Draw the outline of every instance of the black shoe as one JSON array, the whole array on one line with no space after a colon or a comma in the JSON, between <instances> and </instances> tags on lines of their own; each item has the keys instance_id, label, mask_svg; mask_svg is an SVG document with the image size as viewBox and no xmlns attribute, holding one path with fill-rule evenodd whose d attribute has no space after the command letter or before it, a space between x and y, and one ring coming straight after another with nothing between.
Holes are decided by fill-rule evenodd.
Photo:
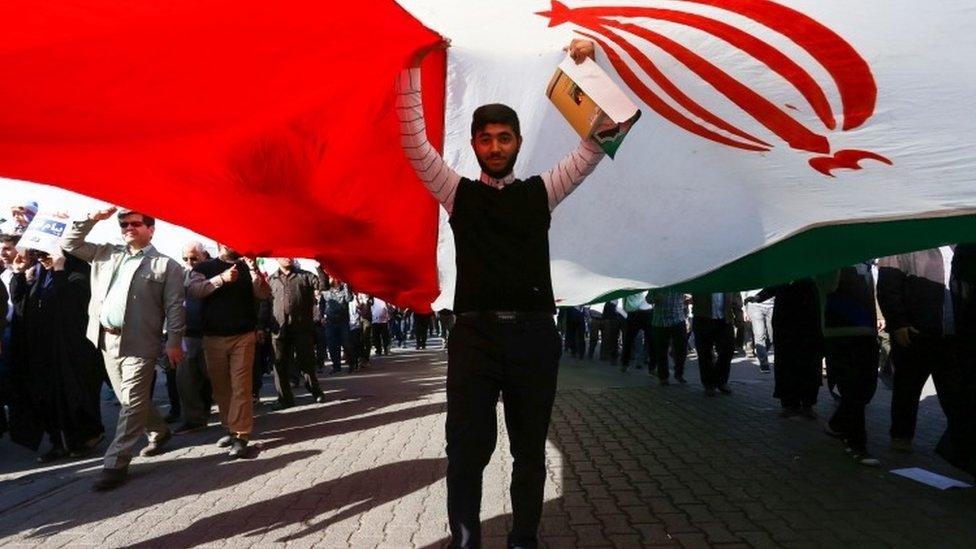
<instances>
[{"instance_id":1,"label":"black shoe","mask_svg":"<svg viewBox=\"0 0 976 549\"><path fill-rule=\"evenodd\" d=\"M325 393L319 393L313 396L313 402L316 403L323 403L327 402L327 400L324 394Z\"/></svg>"},{"instance_id":2,"label":"black shoe","mask_svg":"<svg viewBox=\"0 0 976 549\"><path fill-rule=\"evenodd\" d=\"M279 400L274 403L272 407L275 410L279 411L288 409L294 406L294 404L287 404Z\"/></svg>"},{"instance_id":3,"label":"black shoe","mask_svg":"<svg viewBox=\"0 0 976 549\"><path fill-rule=\"evenodd\" d=\"M232 442L230 450L228 456L233 459L237 459L245 457L247 453L247 449L248 441L240 438L235 437Z\"/></svg>"},{"instance_id":4,"label":"black shoe","mask_svg":"<svg viewBox=\"0 0 976 549\"><path fill-rule=\"evenodd\" d=\"M682 376L675 376L675 378L678 382L682 384L686 384L687 382L687 380Z\"/></svg>"},{"instance_id":5,"label":"black shoe","mask_svg":"<svg viewBox=\"0 0 976 549\"><path fill-rule=\"evenodd\" d=\"M175 412L171 411L163 418L166 423L174 423L180 420L181 412Z\"/></svg>"},{"instance_id":6,"label":"black shoe","mask_svg":"<svg viewBox=\"0 0 976 549\"><path fill-rule=\"evenodd\" d=\"M732 391L728 384L724 384L717 387L718 391L719 391L724 395L731 395Z\"/></svg>"},{"instance_id":7,"label":"black shoe","mask_svg":"<svg viewBox=\"0 0 976 549\"><path fill-rule=\"evenodd\" d=\"M55 447L38 457L36 461L41 464L45 464L49 463L65 458L68 454L64 449L59 447Z\"/></svg>"},{"instance_id":8,"label":"black shoe","mask_svg":"<svg viewBox=\"0 0 976 549\"><path fill-rule=\"evenodd\" d=\"M93 490L99 492L112 490L124 484L127 478L127 473L126 469L110 469L106 468L101 471L99 479L92 486Z\"/></svg>"},{"instance_id":9,"label":"black shoe","mask_svg":"<svg viewBox=\"0 0 976 549\"><path fill-rule=\"evenodd\" d=\"M846 438L842 432L836 430L828 423L823 426L823 432L829 436L840 440L844 440Z\"/></svg>"},{"instance_id":10,"label":"black shoe","mask_svg":"<svg viewBox=\"0 0 976 549\"><path fill-rule=\"evenodd\" d=\"M341 368L332 368L331 370L331 374L338 374L342 372Z\"/></svg>"},{"instance_id":11,"label":"black shoe","mask_svg":"<svg viewBox=\"0 0 976 549\"><path fill-rule=\"evenodd\" d=\"M204 423L196 423L184 422L173 431L173 435L179 435L186 434L204 429L208 426Z\"/></svg>"},{"instance_id":12,"label":"black shoe","mask_svg":"<svg viewBox=\"0 0 976 549\"><path fill-rule=\"evenodd\" d=\"M150 457L159 455L165 452L164 447L172 437L172 431L167 431L160 435L141 450L139 455L145 457Z\"/></svg>"},{"instance_id":13,"label":"black shoe","mask_svg":"<svg viewBox=\"0 0 976 549\"><path fill-rule=\"evenodd\" d=\"M760 373L765 374L769 374L771 371L769 364L762 364L759 369Z\"/></svg>"},{"instance_id":14,"label":"black shoe","mask_svg":"<svg viewBox=\"0 0 976 549\"><path fill-rule=\"evenodd\" d=\"M235 438L232 434L228 434L218 439L216 444L220 448L226 448L231 446Z\"/></svg>"},{"instance_id":15,"label":"black shoe","mask_svg":"<svg viewBox=\"0 0 976 549\"><path fill-rule=\"evenodd\" d=\"M668 378L659 378L659 384L662 386L666 386L670 385L670 382Z\"/></svg>"}]
</instances>

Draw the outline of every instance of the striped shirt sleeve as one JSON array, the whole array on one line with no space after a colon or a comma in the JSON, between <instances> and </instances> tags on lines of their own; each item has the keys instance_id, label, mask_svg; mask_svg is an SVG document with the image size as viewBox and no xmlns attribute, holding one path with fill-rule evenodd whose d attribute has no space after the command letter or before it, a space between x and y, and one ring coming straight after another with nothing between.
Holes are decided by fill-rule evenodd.
<instances>
[{"instance_id":1,"label":"striped shirt sleeve","mask_svg":"<svg viewBox=\"0 0 976 549\"><path fill-rule=\"evenodd\" d=\"M547 192L550 210L554 210L557 205L579 186L582 182L595 168L605 155L602 149L592 140L588 139L580 142L579 147L561 161L550 171L541 174Z\"/></svg>"},{"instance_id":2,"label":"striped shirt sleeve","mask_svg":"<svg viewBox=\"0 0 976 549\"><path fill-rule=\"evenodd\" d=\"M452 211L455 195L461 178L459 174L449 167L438 152L429 142L427 138L421 95L421 75L419 67L401 71L397 79L396 90L397 94L396 107L400 123L401 145L407 157L418 176L429 191L450 215Z\"/></svg>"}]
</instances>

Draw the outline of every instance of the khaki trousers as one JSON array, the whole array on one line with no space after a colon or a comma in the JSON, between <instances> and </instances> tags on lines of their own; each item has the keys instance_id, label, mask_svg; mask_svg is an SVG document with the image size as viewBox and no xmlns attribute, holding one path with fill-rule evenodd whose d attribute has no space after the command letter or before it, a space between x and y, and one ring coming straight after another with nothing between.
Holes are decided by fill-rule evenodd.
<instances>
[{"instance_id":1,"label":"khaki trousers","mask_svg":"<svg viewBox=\"0 0 976 549\"><path fill-rule=\"evenodd\" d=\"M126 469L131 461L133 449L144 431L151 442L169 430L151 401L151 393L156 359L151 359L139 357L119 356L120 336L104 333L100 345L111 386L121 406L115 436L104 457L104 468L109 469Z\"/></svg>"},{"instance_id":2,"label":"khaki trousers","mask_svg":"<svg viewBox=\"0 0 976 549\"><path fill-rule=\"evenodd\" d=\"M243 334L230 336L204 336L203 341L205 360L213 391L214 398L217 403L221 422L233 436L248 440L253 430L253 414L252 391L253 369L256 341L254 331Z\"/></svg>"}]
</instances>

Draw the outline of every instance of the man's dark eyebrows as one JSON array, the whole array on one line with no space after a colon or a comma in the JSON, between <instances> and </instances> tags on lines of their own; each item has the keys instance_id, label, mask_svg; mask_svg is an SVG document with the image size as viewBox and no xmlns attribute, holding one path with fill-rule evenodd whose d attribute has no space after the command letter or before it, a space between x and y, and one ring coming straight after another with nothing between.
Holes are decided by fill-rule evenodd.
<instances>
[{"instance_id":1,"label":"man's dark eyebrows","mask_svg":"<svg viewBox=\"0 0 976 549\"><path fill-rule=\"evenodd\" d=\"M498 131L493 133L486 130L480 130L476 133L475 138L478 138L485 135L490 136L499 136L508 135L514 137L515 135L514 130L510 129Z\"/></svg>"}]
</instances>

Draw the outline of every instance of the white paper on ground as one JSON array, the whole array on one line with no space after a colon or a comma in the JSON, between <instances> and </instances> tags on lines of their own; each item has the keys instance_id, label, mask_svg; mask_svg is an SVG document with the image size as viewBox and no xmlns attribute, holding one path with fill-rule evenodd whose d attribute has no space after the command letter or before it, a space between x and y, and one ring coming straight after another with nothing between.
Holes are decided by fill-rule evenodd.
<instances>
[{"instance_id":1,"label":"white paper on ground","mask_svg":"<svg viewBox=\"0 0 976 549\"><path fill-rule=\"evenodd\" d=\"M951 488L972 488L970 484L917 467L912 468L894 469L891 473L923 483L941 490L945 490Z\"/></svg>"}]
</instances>

